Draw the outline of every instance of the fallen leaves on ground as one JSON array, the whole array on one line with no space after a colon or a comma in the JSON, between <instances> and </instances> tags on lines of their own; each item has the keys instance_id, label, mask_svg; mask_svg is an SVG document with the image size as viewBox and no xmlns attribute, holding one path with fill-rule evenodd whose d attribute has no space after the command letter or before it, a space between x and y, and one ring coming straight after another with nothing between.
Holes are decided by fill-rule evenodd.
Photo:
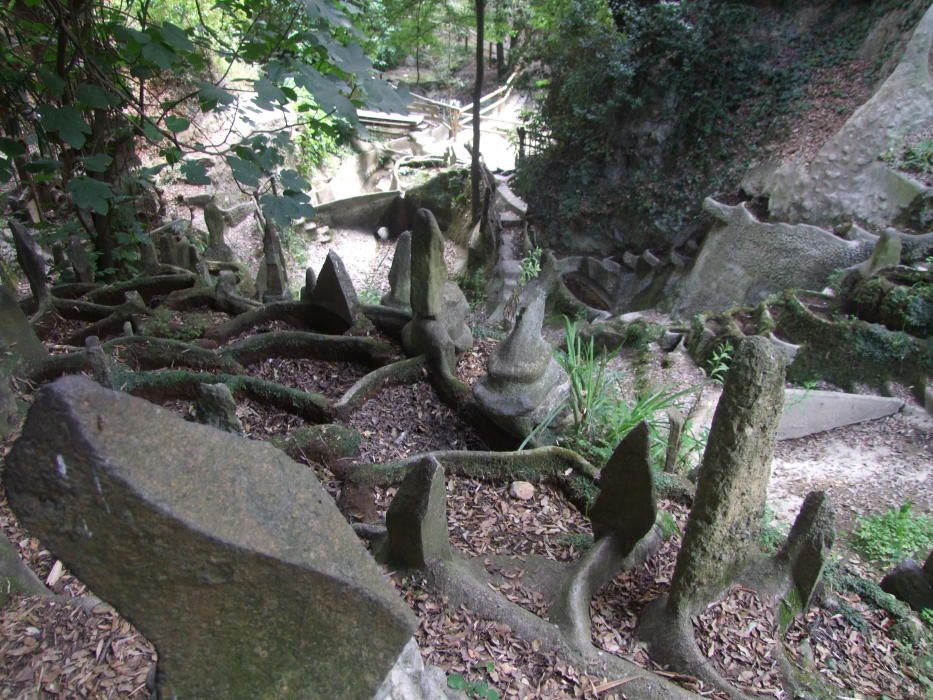
<instances>
[{"instance_id":1,"label":"fallen leaves on ground","mask_svg":"<svg viewBox=\"0 0 933 700\"><path fill-rule=\"evenodd\" d=\"M411 384L386 387L351 415L348 424L361 433L361 462L382 463L429 451L483 449L483 445L472 429L463 423L451 409L441 401L430 385L425 380Z\"/></svg>"},{"instance_id":2,"label":"fallen leaves on ground","mask_svg":"<svg viewBox=\"0 0 933 700\"><path fill-rule=\"evenodd\" d=\"M536 484L534 496L527 501L511 498L508 492L509 484L494 484L472 479L450 476L447 485L447 511L451 544L472 555L501 554L521 555L534 554L556 561L570 561L579 555L581 545L590 541L591 529L587 520L559 490L547 484Z\"/></svg>"},{"instance_id":3,"label":"fallen leaves on ground","mask_svg":"<svg viewBox=\"0 0 933 700\"><path fill-rule=\"evenodd\" d=\"M692 621L697 644L702 654L713 661L720 674L742 690L755 694L781 698L785 698L778 661L775 655L777 644L777 627L772 608L764 603L753 590L739 586L732 586L723 597L711 604Z\"/></svg>"},{"instance_id":4,"label":"fallen leaves on ground","mask_svg":"<svg viewBox=\"0 0 933 700\"><path fill-rule=\"evenodd\" d=\"M882 695L891 698L918 698L923 696L924 688L903 672L907 667L896 643L885 632L895 623L887 613L867 606L856 594L837 594L845 605L832 609L813 607L804 615L796 618L788 629L785 646L790 656L799 663L807 656L811 656L817 672L830 683L848 692L855 691L864 695L876 697Z\"/></svg>"},{"instance_id":5,"label":"fallen leaves on ground","mask_svg":"<svg viewBox=\"0 0 933 700\"><path fill-rule=\"evenodd\" d=\"M508 625L483 619L476 616L464 607L451 608L445 599L434 596L417 576L402 577L395 574L391 579L418 618L419 624L416 637L426 662L443 668L448 674L459 673L469 680L484 681L497 690L501 697L525 700L561 698L620 698L625 696L609 691L598 694L595 689L607 679L586 675L541 649L540 643L517 637Z\"/></svg>"},{"instance_id":6,"label":"fallen leaves on ground","mask_svg":"<svg viewBox=\"0 0 933 700\"><path fill-rule=\"evenodd\" d=\"M362 365L351 362L330 362L313 359L270 358L246 367L247 373L252 376L303 391L320 394L334 401L339 400L353 384L370 371Z\"/></svg>"},{"instance_id":7,"label":"fallen leaves on ground","mask_svg":"<svg viewBox=\"0 0 933 700\"><path fill-rule=\"evenodd\" d=\"M0 695L6 698L34 698L70 700L74 698L147 698L146 679L157 657L152 645L127 622L108 606L101 605L89 611L68 602L58 602L35 596L16 595L0 611L0 666L4 671L0 678Z\"/></svg>"},{"instance_id":8,"label":"fallen leaves on ground","mask_svg":"<svg viewBox=\"0 0 933 700\"><path fill-rule=\"evenodd\" d=\"M486 337L475 340L473 347L462 354L458 359L456 369L457 379L471 386L479 379L486 374L489 357L499 345L500 341L494 338Z\"/></svg>"}]
</instances>

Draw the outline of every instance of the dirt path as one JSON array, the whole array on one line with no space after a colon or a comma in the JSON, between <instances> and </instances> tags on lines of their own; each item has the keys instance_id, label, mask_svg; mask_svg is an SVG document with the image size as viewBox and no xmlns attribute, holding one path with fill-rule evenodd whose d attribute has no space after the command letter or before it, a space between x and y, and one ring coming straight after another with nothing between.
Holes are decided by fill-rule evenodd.
<instances>
[{"instance_id":1,"label":"dirt path","mask_svg":"<svg viewBox=\"0 0 933 700\"><path fill-rule=\"evenodd\" d=\"M797 439L779 442L775 453L768 498L778 522L790 525L805 495L812 490L828 490L836 509L837 521L842 529L850 529L858 515L883 512L910 499L917 511L933 512L933 489L930 484L933 467L933 419L917 410Z\"/></svg>"}]
</instances>

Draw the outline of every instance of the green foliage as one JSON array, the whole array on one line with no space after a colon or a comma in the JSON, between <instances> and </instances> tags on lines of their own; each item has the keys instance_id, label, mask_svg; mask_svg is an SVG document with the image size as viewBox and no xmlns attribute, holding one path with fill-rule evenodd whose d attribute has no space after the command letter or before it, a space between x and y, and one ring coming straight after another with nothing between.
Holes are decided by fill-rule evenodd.
<instances>
[{"instance_id":1,"label":"green foliage","mask_svg":"<svg viewBox=\"0 0 933 700\"><path fill-rule=\"evenodd\" d=\"M520 280L520 284L524 285L537 278L541 271L541 258L543 251L540 246L535 246L520 262L521 269Z\"/></svg>"},{"instance_id":2,"label":"green foliage","mask_svg":"<svg viewBox=\"0 0 933 700\"><path fill-rule=\"evenodd\" d=\"M895 167L913 173L925 175L933 175L933 139L927 138L915 143L907 143L897 147L890 148L884 156L884 159Z\"/></svg>"},{"instance_id":3,"label":"green foliage","mask_svg":"<svg viewBox=\"0 0 933 700\"><path fill-rule=\"evenodd\" d=\"M904 360L911 351L911 341L910 336L902 332L889 330L882 326L873 324L867 326L854 336L854 345L856 352L872 362L882 363L899 362Z\"/></svg>"},{"instance_id":4,"label":"green foliage","mask_svg":"<svg viewBox=\"0 0 933 700\"><path fill-rule=\"evenodd\" d=\"M933 628L933 608L924 608L920 613L920 617L923 622L929 627Z\"/></svg>"},{"instance_id":5,"label":"green foliage","mask_svg":"<svg viewBox=\"0 0 933 700\"><path fill-rule=\"evenodd\" d=\"M558 543L571 546L580 551L585 551L592 547L594 540L592 533L566 532L559 534L556 539Z\"/></svg>"},{"instance_id":6,"label":"green foliage","mask_svg":"<svg viewBox=\"0 0 933 700\"><path fill-rule=\"evenodd\" d=\"M680 529L672 515L668 512L663 510L659 512L658 524L665 538L669 538L674 536L678 536L681 534Z\"/></svg>"},{"instance_id":7,"label":"green foliage","mask_svg":"<svg viewBox=\"0 0 933 700\"><path fill-rule=\"evenodd\" d=\"M367 286L360 291L358 296L361 304L368 305L379 305L381 298L381 294L379 290L371 286Z\"/></svg>"},{"instance_id":8,"label":"green foliage","mask_svg":"<svg viewBox=\"0 0 933 700\"><path fill-rule=\"evenodd\" d=\"M161 307L154 311L152 317L146 320L144 324L144 333L151 336L186 341L190 341L201 337L208 326L212 324L213 320L209 315L193 313L178 314L167 308Z\"/></svg>"},{"instance_id":9,"label":"green foliage","mask_svg":"<svg viewBox=\"0 0 933 700\"><path fill-rule=\"evenodd\" d=\"M576 432L583 438L591 437L610 410L613 400L611 389L611 377L607 370L608 357L603 353L596 352L592 337L587 343L581 336L576 323L564 316L566 351L558 356L559 361L570 378L570 396L569 400Z\"/></svg>"},{"instance_id":10,"label":"green foliage","mask_svg":"<svg viewBox=\"0 0 933 700\"><path fill-rule=\"evenodd\" d=\"M905 557L928 552L933 545L933 517L912 512L912 502L906 501L900 507L891 509L882 514L859 518L853 541L855 548L868 558L884 566L894 564Z\"/></svg>"},{"instance_id":11,"label":"green foliage","mask_svg":"<svg viewBox=\"0 0 933 700\"><path fill-rule=\"evenodd\" d=\"M358 125L356 108L365 104L388 110L403 108L406 98L375 77L348 14L356 8L330 5L322 0L278 4L272 0L218 0L206 8L194 0L109 2L93 0L79 4L63 14L55 3L13 2L0 6L0 23L12 30L0 36L0 104L5 105L0 146L0 184L15 176L21 185L51 184L69 195L63 216L91 222L93 240L104 270L127 271L128 254L121 254L117 232L131 232L139 220L140 202L158 172L171 168L194 184L210 184L205 162L223 162L239 186L254 193L265 215L280 226L313 213L307 194L308 184L300 174L285 167L284 155L290 144L289 130L256 126L246 138L214 141L194 125L201 112L215 112L222 122L258 109L289 114L289 127L300 127L305 138L304 161L315 158L308 141L315 138L329 148L331 139ZM159 154L161 161L146 169L135 166L137 149ZM241 94L255 92L255 109ZM289 107L295 105L300 118L293 124Z\"/></svg>"},{"instance_id":12,"label":"green foliage","mask_svg":"<svg viewBox=\"0 0 933 700\"><path fill-rule=\"evenodd\" d=\"M711 355L707 362L707 375L714 381L720 384L724 382L725 376L731 364L734 347L731 341L725 340L718 345Z\"/></svg>"},{"instance_id":13,"label":"green foliage","mask_svg":"<svg viewBox=\"0 0 933 700\"><path fill-rule=\"evenodd\" d=\"M759 546L764 553L770 555L775 553L783 544L787 535L786 529L780 526L774 524L774 514L772 509L766 505L760 523Z\"/></svg>"},{"instance_id":14,"label":"green foliage","mask_svg":"<svg viewBox=\"0 0 933 700\"><path fill-rule=\"evenodd\" d=\"M488 700L499 700L500 695L486 680L466 678L463 674L455 673L447 675L447 686L454 690L461 690L465 692L467 697ZM495 665L491 660L482 665L482 669L488 674L491 674L495 669Z\"/></svg>"},{"instance_id":15,"label":"green foliage","mask_svg":"<svg viewBox=\"0 0 933 700\"><path fill-rule=\"evenodd\" d=\"M655 418L656 414L674 405L684 396L695 391L695 386L677 392L667 388L649 389L640 393L634 402L630 403L622 399L616 385L616 376L607 368L612 355L596 350L593 339L585 340L581 337L577 322L564 317L566 350L558 354L558 360L570 378L570 393L567 402L556 407L533 432L531 436L536 436L548 428L558 414L569 408L572 419L572 431L561 438L561 444L577 451L597 464L605 463L619 442L642 421L648 421L652 435L652 442L664 442L658 437L660 426Z\"/></svg>"},{"instance_id":16,"label":"green foliage","mask_svg":"<svg viewBox=\"0 0 933 700\"><path fill-rule=\"evenodd\" d=\"M485 269L478 267L469 274L464 275L458 282L471 308L473 309L485 302L485 297L487 281Z\"/></svg>"},{"instance_id":17,"label":"green foliage","mask_svg":"<svg viewBox=\"0 0 933 700\"><path fill-rule=\"evenodd\" d=\"M517 183L541 217L549 243L571 248L578 232L605 242L622 242L612 225L626 220L625 245L648 246L700 222L702 199L711 192L733 191L749 161L760 156L762 147L777 139L792 125L795 112L805 108L805 89L816 71L851 57L877 17L897 3L893 0L870 4L832 3L822 10L817 23L802 33L796 25L798 9L788 3L771 4L765 16L758 7L734 0L697 0L693 2L644 2L640 0L545 0L532 5L532 25L541 28L526 46L529 86L536 89L537 112L528 123L530 132L544 143L544 153L534 153L520 164Z\"/></svg>"}]
</instances>

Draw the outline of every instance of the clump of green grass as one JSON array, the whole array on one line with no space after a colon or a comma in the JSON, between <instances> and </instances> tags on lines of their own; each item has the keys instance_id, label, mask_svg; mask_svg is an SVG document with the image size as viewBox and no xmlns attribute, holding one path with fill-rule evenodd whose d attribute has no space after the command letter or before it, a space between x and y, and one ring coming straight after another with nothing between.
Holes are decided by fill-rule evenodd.
<instances>
[{"instance_id":1,"label":"clump of green grass","mask_svg":"<svg viewBox=\"0 0 933 700\"><path fill-rule=\"evenodd\" d=\"M867 558L884 566L889 566L908 556L919 554L923 557L933 546L933 517L912 511L912 503L907 501L897 508L893 508L882 514L859 518L853 538L853 546Z\"/></svg>"},{"instance_id":2,"label":"clump of green grass","mask_svg":"<svg viewBox=\"0 0 933 700\"><path fill-rule=\"evenodd\" d=\"M548 429L558 415L569 409L572 422L571 430L561 438L561 444L578 452L596 464L604 464L620 441L642 421L647 421L654 437L661 428L661 421L655 418L656 414L675 405L678 400L696 390L696 385L680 391L668 388L652 389L641 392L633 403L621 399L614 375L607 365L615 355L596 350L593 338L584 340L579 332L578 323L564 317L566 350L558 354L557 359L570 378L570 392L567 401L559 405L535 429L522 446Z\"/></svg>"}]
</instances>

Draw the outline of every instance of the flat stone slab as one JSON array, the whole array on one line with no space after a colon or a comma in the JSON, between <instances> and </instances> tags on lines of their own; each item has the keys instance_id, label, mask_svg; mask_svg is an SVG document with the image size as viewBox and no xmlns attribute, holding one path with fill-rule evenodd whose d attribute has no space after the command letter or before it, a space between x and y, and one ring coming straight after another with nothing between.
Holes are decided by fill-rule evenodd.
<instances>
[{"instance_id":1,"label":"flat stone slab","mask_svg":"<svg viewBox=\"0 0 933 700\"><path fill-rule=\"evenodd\" d=\"M787 389L785 395L785 403L777 435L778 440L794 439L865 421L874 420L895 414L904 408L904 401L895 398L828 391L797 389Z\"/></svg>"},{"instance_id":2,"label":"flat stone slab","mask_svg":"<svg viewBox=\"0 0 933 700\"><path fill-rule=\"evenodd\" d=\"M501 182L496 189L496 193L499 198L506 206L510 210L523 217L527 212L527 204L517 195L513 192L507 184Z\"/></svg>"},{"instance_id":3,"label":"flat stone slab","mask_svg":"<svg viewBox=\"0 0 933 700\"><path fill-rule=\"evenodd\" d=\"M155 645L158 655L157 691L162 698L347 698L371 700L413 635L414 619L310 470L271 446L185 421L165 409L126 394L107 390L83 377L66 377L39 391L21 435L9 455L4 476L9 502L24 525L96 593L128 618Z\"/></svg>"}]
</instances>

